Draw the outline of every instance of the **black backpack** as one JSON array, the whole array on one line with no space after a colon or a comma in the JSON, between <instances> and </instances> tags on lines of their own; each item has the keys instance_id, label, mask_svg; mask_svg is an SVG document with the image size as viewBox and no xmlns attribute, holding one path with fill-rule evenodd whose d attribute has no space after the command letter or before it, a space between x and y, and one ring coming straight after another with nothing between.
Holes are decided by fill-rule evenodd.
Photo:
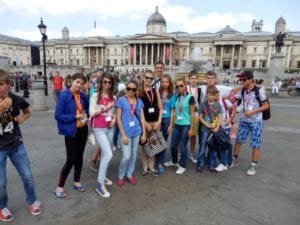
<instances>
[{"instance_id":1,"label":"black backpack","mask_svg":"<svg viewBox=\"0 0 300 225\"><path fill-rule=\"evenodd\" d=\"M271 117L271 109L269 100L268 97L266 101L268 102L269 106L269 108L262 112L262 116L263 120L269 120ZM255 94L255 96L257 100L258 101L260 106L262 105L261 101L259 97L259 91L260 87L255 86L253 90L254 90ZM245 88L243 88L241 92L242 100L244 103L244 96ZM245 109L243 105L243 112L245 112ZM239 105L241 102L238 104Z\"/></svg>"}]
</instances>

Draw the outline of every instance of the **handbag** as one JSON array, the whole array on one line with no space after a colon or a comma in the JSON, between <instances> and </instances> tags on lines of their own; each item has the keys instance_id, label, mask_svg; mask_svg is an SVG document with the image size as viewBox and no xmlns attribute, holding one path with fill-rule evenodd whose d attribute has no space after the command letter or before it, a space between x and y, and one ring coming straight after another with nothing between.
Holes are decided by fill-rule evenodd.
<instances>
[{"instance_id":1,"label":"handbag","mask_svg":"<svg viewBox=\"0 0 300 225\"><path fill-rule=\"evenodd\" d=\"M147 154L147 155L151 157L154 156L167 148L167 144L165 140L161 131L152 131L149 135L147 139L147 141L143 146L143 148Z\"/></svg>"}]
</instances>

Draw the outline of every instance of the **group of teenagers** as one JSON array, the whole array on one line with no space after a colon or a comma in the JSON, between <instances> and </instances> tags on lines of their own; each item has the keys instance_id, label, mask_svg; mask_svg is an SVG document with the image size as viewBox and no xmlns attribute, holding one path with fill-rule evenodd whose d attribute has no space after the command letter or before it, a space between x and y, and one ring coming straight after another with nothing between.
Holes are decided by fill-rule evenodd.
<instances>
[{"instance_id":1,"label":"group of teenagers","mask_svg":"<svg viewBox=\"0 0 300 225\"><path fill-rule=\"evenodd\" d=\"M182 174L186 171L188 158L196 164L195 168L197 172L203 172L206 161L211 172L221 172L238 163L238 156L242 145L250 133L250 145L253 150L251 163L247 171L248 175L255 175L261 148L263 123L261 113L269 107L265 91L260 87L258 102L255 90L252 71L244 71L238 75L242 86L233 89L229 87L216 85L218 77L214 71L208 71L206 75L206 85L198 86L198 74L192 70L189 74L188 84L183 77L173 81L170 75L164 74L164 63L159 61L154 64L154 73L150 70L145 71L140 81L130 79L118 96L114 96L114 78L109 74L104 73L98 79L96 91L89 96L81 91L86 81L86 77L81 73L73 74L71 87L62 92L57 100L54 116L57 122L59 134L64 136L66 151L66 161L61 170L57 186L53 192L57 198L66 198L65 183L70 171L74 167L73 189L79 192L85 192L87 187L80 182L83 163L83 155L90 128L94 134L99 148L93 155L100 158L97 181L95 191L104 198L111 197L107 188L114 183L107 176L107 171L113 155L113 142L114 136L118 137L122 154L117 175L116 185L122 187L126 182L136 186L135 170L137 155L140 148L142 167L142 177L146 177L150 174L157 176L162 175L165 171L165 167L173 166L177 168L175 174ZM231 126L234 123L237 103L241 99L242 110L233 154L231 145L226 147L217 145L207 147L207 142L211 134L218 133L221 129L229 137ZM171 160L165 159L167 149L151 157L145 152L143 145L147 140L149 133L160 131L167 142L170 134L170 142ZM0 195L0 209L5 208L7 213L7 199ZM6 182L0 186L6 192ZM196 149L197 137L199 142L198 153ZM0 155L3 149L0 145ZM38 209L42 211L40 203ZM29 205L33 202L27 201ZM190 146L188 151L188 141Z\"/></svg>"}]
</instances>

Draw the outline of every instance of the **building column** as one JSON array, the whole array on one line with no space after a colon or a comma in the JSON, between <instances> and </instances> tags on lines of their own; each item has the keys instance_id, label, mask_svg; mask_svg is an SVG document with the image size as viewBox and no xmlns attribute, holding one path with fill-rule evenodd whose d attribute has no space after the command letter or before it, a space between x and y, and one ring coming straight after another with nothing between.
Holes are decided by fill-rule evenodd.
<instances>
[{"instance_id":1,"label":"building column","mask_svg":"<svg viewBox=\"0 0 300 225\"><path fill-rule=\"evenodd\" d=\"M90 47L88 47L88 65L90 66L91 65L90 60Z\"/></svg>"},{"instance_id":2,"label":"building column","mask_svg":"<svg viewBox=\"0 0 300 225\"><path fill-rule=\"evenodd\" d=\"M223 67L223 45L221 45L221 52L220 61L220 65L219 66L221 70Z\"/></svg>"},{"instance_id":3,"label":"building column","mask_svg":"<svg viewBox=\"0 0 300 225\"><path fill-rule=\"evenodd\" d=\"M286 67L289 68L290 67L290 63L291 53L292 45L287 45L287 52L286 63Z\"/></svg>"},{"instance_id":4,"label":"building column","mask_svg":"<svg viewBox=\"0 0 300 225\"><path fill-rule=\"evenodd\" d=\"M125 50L123 46L122 47L122 61L124 66L125 64L125 51L123 50Z\"/></svg>"},{"instance_id":5,"label":"building column","mask_svg":"<svg viewBox=\"0 0 300 225\"><path fill-rule=\"evenodd\" d=\"M172 66L172 44L170 44L170 53L169 66Z\"/></svg>"},{"instance_id":6,"label":"building column","mask_svg":"<svg viewBox=\"0 0 300 225\"><path fill-rule=\"evenodd\" d=\"M104 65L104 47L102 47L101 50L101 63L103 67Z\"/></svg>"},{"instance_id":7,"label":"building column","mask_svg":"<svg viewBox=\"0 0 300 225\"><path fill-rule=\"evenodd\" d=\"M87 61L86 58L86 48L83 48L83 60L84 58L83 64L86 65L87 64L86 61Z\"/></svg>"},{"instance_id":8,"label":"building column","mask_svg":"<svg viewBox=\"0 0 300 225\"><path fill-rule=\"evenodd\" d=\"M145 61L146 59L145 64L146 65L148 65L148 44L146 44L146 52Z\"/></svg>"},{"instance_id":9,"label":"building column","mask_svg":"<svg viewBox=\"0 0 300 225\"><path fill-rule=\"evenodd\" d=\"M99 63L99 47L96 47L96 64L98 67Z\"/></svg>"},{"instance_id":10,"label":"building column","mask_svg":"<svg viewBox=\"0 0 300 225\"><path fill-rule=\"evenodd\" d=\"M140 59L139 64L140 65L142 65L142 44L139 44L139 61Z\"/></svg>"},{"instance_id":11,"label":"building column","mask_svg":"<svg viewBox=\"0 0 300 225\"><path fill-rule=\"evenodd\" d=\"M230 65L230 68L231 70L234 66L234 57L235 49L235 45L233 45L232 49L232 53Z\"/></svg>"},{"instance_id":12,"label":"building column","mask_svg":"<svg viewBox=\"0 0 300 225\"><path fill-rule=\"evenodd\" d=\"M216 67L216 52L217 46L214 46L213 53L213 63Z\"/></svg>"},{"instance_id":13,"label":"building column","mask_svg":"<svg viewBox=\"0 0 300 225\"><path fill-rule=\"evenodd\" d=\"M266 67L269 68L270 64L270 60L271 58L273 45L270 43L269 42L269 47L268 45L269 49L268 54L267 63Z\"/></svg>"},{"instance_id":14,"label":"building column","mask_svg":"<svg viewBox=\"0 0 300 225\"><path fill-rule=\"evenodd\" d=\"M136 52L137 48L136 49L136 44L134 44L134 60L133 64L136 65L136 54L137 56Z\"/></svg>"},{"instance_id":15,"label":"building column","mask_svg":"<svg viewBox=\"0 0 300 225\"><path fill-rule=\"evenodd\" d=\"M165 65L166 51L166 44L163 44L163 62Z\"/></svg>"},{"instance_id":16,"label":"building column","mask_svg":"<svg viewBox=\"0 0 300 225\"><path fill-rule=\"evenodd\" d=\"M154 45L152 42L151 47L151 65L154 65L153 61L155 60L153 60L154 56Z\"/></svg>"},{"instance_id":17,"label":"building column","mask_svg":"<svg viewBox=\"0 0 300 225\"><path fill-rule=\"evenodd\" d=\"M156 61L160 60L160 45L158 42L157 47L157 60Z\"/></svg>"},{"instance_id":18,"label":"building column","mask_svg":"<svg viewBox=\"0 0 300 225\"><path fill-rule=\"evenodd\" d=\"M241 68L241 57L242 45L239 46L239 50L238 63L238 68Z\"/></svg>"}]
</instances>

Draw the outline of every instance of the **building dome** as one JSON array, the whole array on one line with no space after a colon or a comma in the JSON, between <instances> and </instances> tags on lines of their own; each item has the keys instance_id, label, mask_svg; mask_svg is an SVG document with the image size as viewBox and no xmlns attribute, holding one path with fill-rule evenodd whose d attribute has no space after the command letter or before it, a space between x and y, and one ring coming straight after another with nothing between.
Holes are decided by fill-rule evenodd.
<instances>
[{"instance_id":1,"label":"building dome","mask_svg":"<svg viewBox=\"0 0 300 225\"><path fill-rule=\"evenodd\" d=\"M65 25L62 30L62 32L69 32L69 30Z\"/></svg>"},{"instance_id":2,"label":"building dome","mask_svg":"<svg viewBox=\"0 0 300 225\"><path fill-rule=\"evenodd\" d=\"M282 17L281 17L277 20L276 24L280 23L285 24L286 24L286 22L284 18Z\"/></svg>"},{"instance_id":3,"label":"building dome","mask_svg":"<svg viewBox=\"0 0 300 225\"><path fill-rule=\"evenodd\" d=\"M155 14L154 12L149 18L147 22L147 26L149 25L160 24L166 26L166 21L164 17L158 12L158 7L156 6Z\"/></svg>"}]
</instances>

